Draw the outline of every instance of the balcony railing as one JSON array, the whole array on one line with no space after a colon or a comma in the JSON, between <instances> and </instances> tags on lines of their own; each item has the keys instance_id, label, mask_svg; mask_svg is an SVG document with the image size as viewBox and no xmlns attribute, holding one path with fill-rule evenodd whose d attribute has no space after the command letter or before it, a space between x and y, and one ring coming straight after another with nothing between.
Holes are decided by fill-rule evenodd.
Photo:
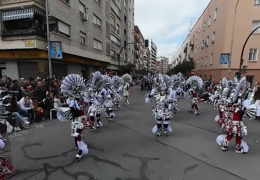
<instances>
[{"instance_id":1,"label":"balcony railing","mask_svg":"<svg viewBox=\"0 0 260 180\"><path fill-rule=\"evenodd\" d=\"M6 31L2 31L4 32L0 35L3 37L19 36L37 35L39 36L46 37L46 33L43 31L41 31L33 29L28 29L26 30L20 30Z\"/></svg>"}]
</instances>

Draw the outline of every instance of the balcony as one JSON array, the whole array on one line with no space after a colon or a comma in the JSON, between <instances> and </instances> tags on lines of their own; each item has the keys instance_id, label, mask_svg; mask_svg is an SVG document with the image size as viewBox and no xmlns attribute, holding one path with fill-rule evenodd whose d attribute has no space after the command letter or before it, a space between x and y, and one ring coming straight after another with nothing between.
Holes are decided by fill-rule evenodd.
<instances>
[{"instance_id":1,"label":"balcony","mask_svg":"<svg viewBox=\"0 0 260 180\"><path fill-rule=\"evenodd\" d=\"M192 60L193 58L193 54L189 54L188 57L188 59Z\"/></svg>"},{"instance_id":2,"label":"balcony","mask_svg":"<svg viewBox=\"0 0 260 180\"><path fill-rule=\"evenodd\" d=\"M19 36L30 36L34 35L39 36L46 38L45 25L46 27L45 15L45 11L35 6L34 6L26 8L6 11L2 11L3 31L1 35L4 39L2 40L7 40L5 39L11 40L20 39L16 37ZM9 38L7 37L15 37L13 38Z\"/></svg>"},{"instance_id":3,"label":"balcony","mask_svg":"<svg viewBox=\"0 0 260 180\"><path fill-rule=\"evenodd\" d=\"M192 39L189 43L189 45L192 49L194 47L194 43Z\"/></svg>"},{"instance_id":4,"label":"balcony","mask_svg":"<svg viewBox=\"0 0 260 180\"><path fill-rule=\"evenodd\" d=\"M27 29L25 30L18 30L2 31L4 32L0 35L4 38L5 37L23 36L27 36L34 35L45 37L46 37L46 33L43 31L41 31L33 29Z\"/></svg>"},{"instance_id":5,"label":"balcony","mask_svg":"<svg viewBox=\"0 0 260 180\"><path fill-rule=\"evenodd\" d=\"M111 32L112 30L115 34L116 33L116 29L114 25L111 24Z\"/></svg>"}]
</instances>

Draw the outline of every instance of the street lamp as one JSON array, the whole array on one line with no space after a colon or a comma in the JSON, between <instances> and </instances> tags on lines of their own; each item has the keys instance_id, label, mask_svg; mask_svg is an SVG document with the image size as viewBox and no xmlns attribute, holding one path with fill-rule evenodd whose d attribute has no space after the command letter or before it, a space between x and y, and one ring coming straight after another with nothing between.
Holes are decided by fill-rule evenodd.
<instances>
[{"instance_id":1,"label":"street lamp","mask_svg":"<svg viewBox=\"0 0 260 180\"><path fill-rule=\"evenodd\" d=\"M242 70L242 68L244 60L243 58L244 52L245 47L252 34L259 29L260 29L260 26L257 27L250 33L245 42L242 49L240 58L239 71L240 78L241 78Z\"/></svg>"},{"instance_id":2,"label":"street lamp","mask_svg":"<svg viewBox=\"0 0 260 180\"><path fill-rule=\"evenodd\" d=\"M132 43L128 43L123 46L120 50L120 51L118 55L119 67L122 75L121 60L120 62L121 58L121 53L123 49L129 45L137 43L140 43L138 42L130 42Z\"/></svg>"},{"instance_id":3,"label":"street lamp","mask_svg":"<svg viewBox=\"0 0 260 180\"><path fill-rule=\"evenodd\" d=\"M236 15L238 4L240 0L237 0L237 2L235 8L234 18L233 22L232 35L231 39L230 54L230 58L228 66L228 79L230 79L231 69L232 54L233 50L233 42L235 29L236 19Z\"/></svg>"},{"instance_id":4,"label":"street lamp","mask_svg":"<svg viewBox=\"0 0 260 180\"><path fill-rule=\"evenodd\" d=\"M46 25L47 35L47 39L48 55L48 64L49 74L49 78L52 78L52 66L51 57L50 44L50 40L49 25L49 15L48 8L49 10L48 5L48 0L45 0L46 14Z\"/></svg>"}]
</instances>

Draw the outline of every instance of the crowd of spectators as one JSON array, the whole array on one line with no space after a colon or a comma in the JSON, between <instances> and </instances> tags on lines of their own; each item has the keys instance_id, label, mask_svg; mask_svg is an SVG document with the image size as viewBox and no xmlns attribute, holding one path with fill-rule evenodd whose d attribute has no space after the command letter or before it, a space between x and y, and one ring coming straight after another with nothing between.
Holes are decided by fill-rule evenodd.
<instances>
[{"instance_id":1,"label":"crowd of spectators","mask_svg":"<svg viewBox=\"0 0 260 180\"><path fill-rule=\"evenodd\" d=\"M9 108L10 115L8 119L9 124L12 126L14 131L19 131L23 129L29 128L29 124L41 121L47 118L50 118L52 111L54 108L54 102L58 100L59 101L64 102L64 96L60 93L59 89L61 83L61 79L59 79L54 76L54 78L50 79L49 78L43 79L39 77L26 79L22 78L19 80L12 80L6 77L0 79L1 95L2 98L6 96L11 94L10 101L10 110Z\"/></svg>"}]
</instances>

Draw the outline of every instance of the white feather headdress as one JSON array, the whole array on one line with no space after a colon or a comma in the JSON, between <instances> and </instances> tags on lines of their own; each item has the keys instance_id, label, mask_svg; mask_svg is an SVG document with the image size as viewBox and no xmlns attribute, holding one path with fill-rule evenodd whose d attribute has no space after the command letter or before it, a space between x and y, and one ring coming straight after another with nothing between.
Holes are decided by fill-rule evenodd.
<instances>
[{"instance_id":1,"label":"white feather headdress","mask_svg":"<svg viewBox=\"0 0 260 180\"><path fill-rule=\"evenodd\" d=\"M86 90L85 81L83 77L77 74L68 74L70 75L66 76L62 82L61 87L61 92L68 94L70 96L77 97L77 98L84 94L85 90Z\"/></svg>"},{"instance_id":2,"label":"white feather headdress","mask_svg":"<svg viewBox=\"0 0 260 180\"><path fill-rule=\"evenodd\" d=\"M122 81L120 77L118 76L113 76L111 82L113 86L117 87L118 86L119 87L122 83Z\"/></svg>"},{"instance_id":3,"label":"white feather headdress","mask_svg":"<svg viewBox=\"0 0 260 180\"><path fill-rule=\"evenodd\" d=\"M237 85L234 92L232 96L232 101L235 102L238 98L238 97L241 93L243 94L246 90L246 86L247 86L246 82L246 78L244 76L237 84Z\"/></svg>"},{"instance_id":4,"label":"white feather headdress","mask_svg":"<svg viewBox=\"0 0 260 180\"><path fill-rule=\"evenodd\" d=\"M132 77L128 74L126 74L128 73L124 74L121 78L124 83L127 82L128 83L132 83Z\"/></svg>"},{"instance_id":5,"label":"white feather headdress","mask_svg":"<svg viewBox=\"0 0 260 180\"><path fill-rule=\"evenodd\" d=\"M106 84L111 84L112 82L111 76L110 78L108 75L104 75L102 76L103 80L103 83Z\"/></svg>"},{"instance_id":6,"label":"white feather headdress","mask_svg":"<svg viewBox=\"0 0 260 180\"><path fill-rule=\"evenodd\" d=\"M92 78L91 86L96 87L104 85L103 84L103 79L102 75L99 71L95 71L97 72L93 73Z\"/></svg>"},{"instance_id":7,"label":"white feather headdress","mask_svg":"<svg viewBox=\"0 0 260 180\"><path fill-rule=\"evenodd\" d=\"M203 81L200 77L196 76L191 76L186 82L186 83L192 85L190 86L195 87L201 89L203 86Z\"/></svg>"}]
</instances>

